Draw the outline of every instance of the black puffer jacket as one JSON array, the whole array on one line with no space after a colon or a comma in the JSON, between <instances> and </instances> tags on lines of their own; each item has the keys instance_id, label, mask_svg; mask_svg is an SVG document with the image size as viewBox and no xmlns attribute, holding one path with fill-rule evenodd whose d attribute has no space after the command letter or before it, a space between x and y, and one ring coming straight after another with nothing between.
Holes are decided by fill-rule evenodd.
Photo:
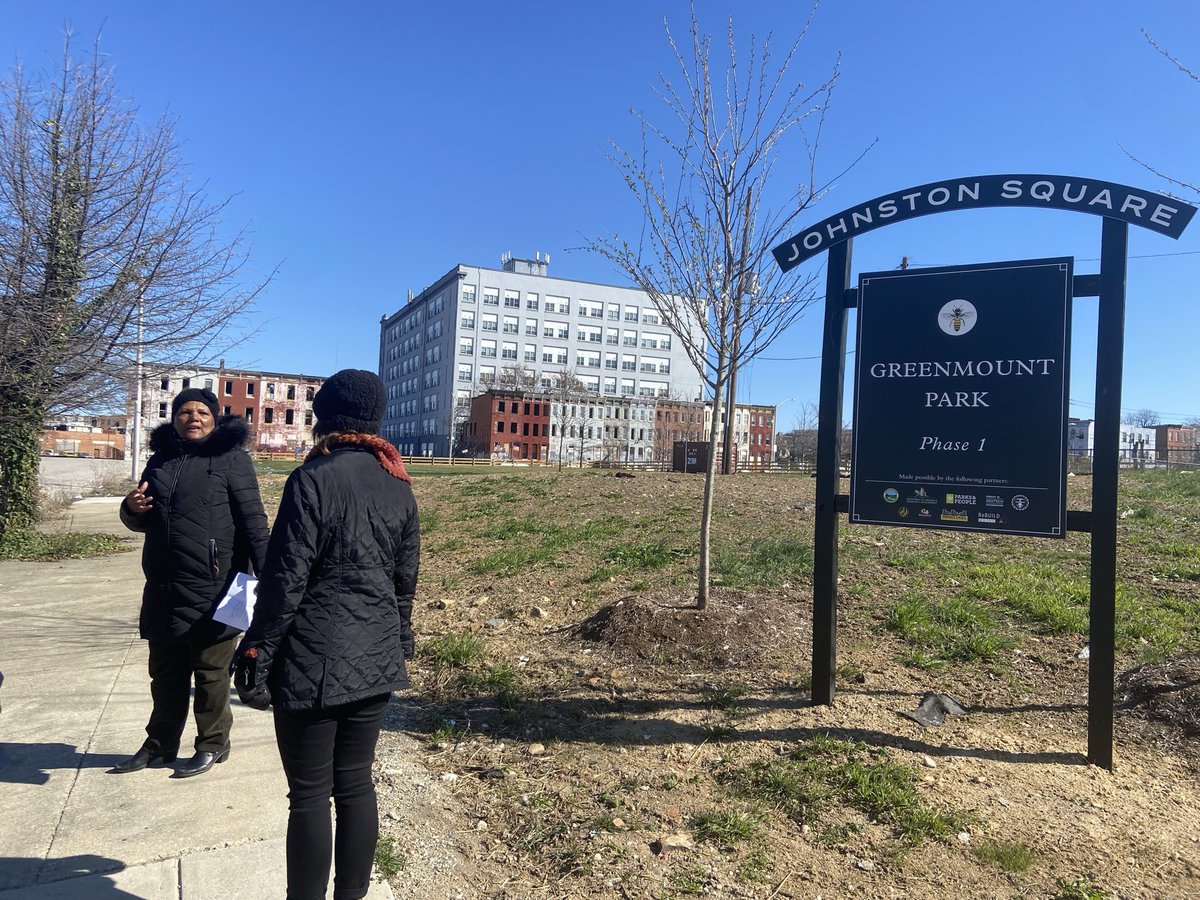
<instances>
[{"instance_id":1,"label":"black puffer jacket","mask_svg":"<svg viewBox=\"0 0 1200 900\"><path fill-rule=\"evenodd\" d=\"M150 511L136 516L121 504L121 519L129 529L146 533L141 566L146 577L140 620L141 637L153 640L185 639L208 643L234 637L238 631L212 620L212 612L235 575L253 563L256 573L264 567L268 537L267 522L252 461L241 448L248 436L247 424L239 417L222 417L204 441L183 441L169 422L151 432L150 447L154 452L140 480L149 484L146 493L154 500Z\"/></svg>"},{"instance_id":2,"label":"black puffer jacket","mask_svg":"<svg viewBox=\"0 0 1200 900\"><path fill-rule=\"evenodd\" d=\"M345 434L326 455L315 452L288 480L271 535L266 565L260 580L255 615L241 648L258 647L254 683L269 685L274 706L288 710L328 708L408 686L404 658L412 651L411 613L419 566L419 528L416 504L402 461L392 445L376 437Z\"/></svg>"}]
</instances>

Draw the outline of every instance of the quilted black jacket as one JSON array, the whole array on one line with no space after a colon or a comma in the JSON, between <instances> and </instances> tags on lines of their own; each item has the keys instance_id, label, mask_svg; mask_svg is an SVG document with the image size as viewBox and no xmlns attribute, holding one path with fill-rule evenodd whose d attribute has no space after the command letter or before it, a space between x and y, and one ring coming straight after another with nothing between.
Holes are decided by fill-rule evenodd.
<instances>
[{"instance_id":1,"label":"quilted black jacket","mask_svg":"<svg viewBox=\"0 0 1200 900\"><path fill-rule=\"evenodd\" d=\"M157 427L150 436L152 455L141 478L154 502L150 511L136 516L122 503L120 517L129 529L146 533L142 562L146 582L140 616L140 636L152 640L185 639L211 643L236 636L237 630L213 621L211 613L238 571L260 570L264 566L268 538L267 521L251 459L240 449L249 434L246 423L239 417L222 417L205 440L192 442L181 440L169 422Z\"/></svg>"},{"instance_id":2,"label":"quilted black jacket","mask_svg":"<svg viewBox=\"0 0 1200 900\"><path fill-rule=\"evenodd\" d=\"M326 708L385 693L408 686L404 657L412 648L411 613L419 566L419 525L415 499L395 449L378 438L373 439L393 455L398 475L387 472L371 448L358 444L335 444L329 454L313 457L290 475L273 528L253 619L241 648L258 647L255 683L269 685L274 706L288 710Z\"/></svg>"}]
</instances>

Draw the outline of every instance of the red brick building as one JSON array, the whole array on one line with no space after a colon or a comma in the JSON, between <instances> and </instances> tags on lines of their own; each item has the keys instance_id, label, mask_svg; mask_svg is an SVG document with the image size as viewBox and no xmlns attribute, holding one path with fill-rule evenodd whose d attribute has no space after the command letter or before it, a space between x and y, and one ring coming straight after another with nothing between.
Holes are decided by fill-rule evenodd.
<instances>
[{"instance_id":1,"label":"red brick building","mask_svg":"<svg viewBox=\"0 0 1200 900\"><path fill-rule=\"evenodd\" d=\"M470 415L463 427L462 443L475 446L497 458L542 461L547 461L549 456L551 401L543 395L517 390L495 388L472 398Z\"/></svg>"},{"instance_id":2,"label":"red brick building","mask_svg":"<svg viewBox=\"0 0 1200 900\"><path fill-rule=\"evenodd\" d=\"M1200 461L1200 449L1197 445L1197 428L1180 424L1162 424L1154 426L1155 436L1155 454L1157 459L1165 463L1194 463Z\"/></svg>"}]
</instances>

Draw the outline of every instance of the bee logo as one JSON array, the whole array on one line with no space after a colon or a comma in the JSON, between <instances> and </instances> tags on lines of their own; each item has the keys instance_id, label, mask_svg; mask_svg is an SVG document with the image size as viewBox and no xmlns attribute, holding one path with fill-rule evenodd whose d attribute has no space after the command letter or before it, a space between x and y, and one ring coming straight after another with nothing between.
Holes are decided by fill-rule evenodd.
<instances>
[{"instance_id":1,"label":"bee logo","mask_svg":"<svg viewBox=\"0 0 1200 900\"><path fill-rule=\"evenodd\" d=\"M938 325L944 333L953 336L957 336L965 334L971 330L977 320L977 311L973 304L966 300L956 299L947 303L938 311Z\"/></svg>"}]
</instances>

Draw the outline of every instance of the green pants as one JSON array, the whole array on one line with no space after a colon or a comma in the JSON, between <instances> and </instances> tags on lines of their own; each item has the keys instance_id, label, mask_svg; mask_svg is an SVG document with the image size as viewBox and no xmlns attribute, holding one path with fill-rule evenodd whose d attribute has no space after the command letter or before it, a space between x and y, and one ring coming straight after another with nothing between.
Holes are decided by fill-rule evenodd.
<instances>
[{"instance_id":1,"label":"green pants","mask_svg":"<svg viewBox=\"0 0 1200 900\"><path fill-rule=\"evenodd\" d=\"M228 670L238 639L232 638L215 644L199 644L185 640L149 642L149 670L153 708L146 730L148 737L143 746L154 752L177 752L187 722L189 694L194 680L194 712L197 729L195 751L217 752L228 744L233 719L230 704L230 678Z\"/></svg>"}]
</instances>

